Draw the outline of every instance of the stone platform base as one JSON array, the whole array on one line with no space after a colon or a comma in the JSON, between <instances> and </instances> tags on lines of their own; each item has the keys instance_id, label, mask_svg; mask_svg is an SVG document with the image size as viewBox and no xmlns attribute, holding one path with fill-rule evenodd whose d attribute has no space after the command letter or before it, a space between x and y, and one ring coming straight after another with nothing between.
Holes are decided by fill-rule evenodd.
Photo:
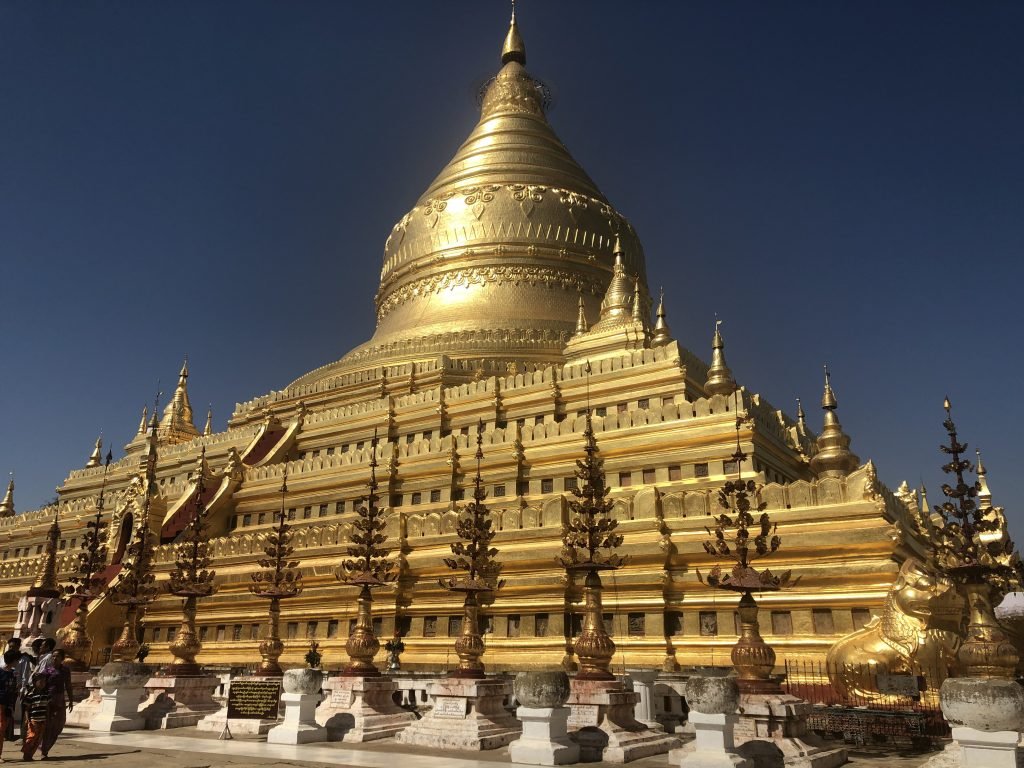
<instances>
[{"instance_id":1,"label":"stone platform base","mask_svg":"<svg viewBox=\"0 0 1024 768\"><path fill-rule=\"evenodd\" d=\"M1016 768L1024 762L1024 751L1018 745L1022 735L1015 731L1004 731L986 732L964 727L954 727L952 731L953 741L943 751L929 759L921 768Z\"/></svg>"},{"instance_id":2,"label":"stone platform base","mask_svg":"<svg viewBox=\"0 0 1024 768\"><path fill-rule=\"evenodd\" d=\"M86 697L75 704L71 712L67 714L66 727L72 727L89 728L92 718L99 713L102 702L102 692L97 681L94 676L83 684L87 692Z\"/></svg>"},{"instance_id":3,"label":"stone platform base","mask_svg":"<svg viewBox=\"0 0 1024 768\"><path fill-rule=\"evenodd\" d=\"M493 679L473 680L447 678L429 684L427 691L433 705L429 713L396 735L400 743L443 749L476 750L494 749L507 745L519 736L521 729L520 723L504 707L504 701L513 695L513 682Z\"/></svg>"},{"instance_id":4,"label":"stone platform base","mask_svg":"<svg viewBox=\"0 0 1024 768\"><path fill-rule=\"evenodd\" d=\"M320 698L318 693L307 694L299 693L283 693L282 699L285 709L283 722L270 730L267 735L267 743L282 744L301 744L326 741L328 737L327 730L316 722L315 711Z\"/></svg>"},{"instance_id":5,"label":"stone platform base","mask_svg":"<svg viewBox=\"0 0 1024 768\"><path fill-rule=\"evenodd\" d=\"M652 755L663 754L680 745L680 739L660 731L653 731L635 718L635 709L638 699L637 694L626 690L622 682L616 680L606 681L583 680L576 678L571 681L568 703L572 711L568 724L570 729L577 729L571 735L580 748L580 761L623 763Z\"/></svg>"},{"instance_id":6,"label":"stone platform base","mask_svg":"<svg viewBox=\"0 0 1024 768\"><path fill-rule=\"evenodd\" d=\"M522 723L522 736L510 744L509 751L512 762L548 766L578 763L580 753L579 746L568 737L567 723L571 710L567 707L545 708L532 708L519 706L515 717Z\"/></svg>"},{"instance_id":7,"label":"stone platform base","mask_svg":"<svg viewBox=\"0 0 1024 768\"><path fill-rule=\"evenodd\" d=\"M741 714L734 732L738 754L753 760L756 768L835 768L848 762L846 749L828 747L817 735L807 729L805 721L812 705L802 699L783 693L764 694L741 694L739 703Z\"/></svg>"},{"instance_id":8,"label":"stone platform base","mask_svg":"<svg viewBox=\"0 0 1024 768\"><path fill-rule=\"evenodd\" d=\"M336 676L327 680L324 685L326 697L316 711L316 722L327 728L327 740L357 743L393 737L415 721L415 715L393 703L393 696L398 690L398 684L386 677L356 677Z\"/></svg>"},{"instance_id":9,"label":"stone platform base","mask_svg":"<svg viewBox=\"0 0 1024 768\"><path fill-rule=\"evenodd\" d=\"M689 722L694 727L695 739L682 747L669 751L669 764L683 768L754 768L754 762L735 753L734 731L738 718L735 714L707 714L690 709Z\"/></svg>"},{"instance_id":10,"label":"stone platform base","mask_svg":"<svg viewBox=\"0 0 1024 768\"><path fill-rule=\"evenodd\" d=\"M145 729L146 720L139 713L140 706L145 697L145 690L142 686L136 687L125 686L109 691L102 691L100 709L91 719L88 726L90 731L111 732L119 732Z\"/></svg>"},{"instance_id":11,"label":"stone platform base","mask_svg":"<svg viewBox=\"0 0 1024 768\"><path fill-rule=\"evenodd\" d=\"M196 676L159 676L151 678L145 685L148 696L142 706L140 714L146 719L146 729L163 729L194 726L203 718L218 711L221 707L212 697L220 682L219 677L198 675Z\"/></svg>"},{"instance_id":12,"label":"stone platform base","mask_svg":"<svg viewBox=\"0 0 1024 768\"><path fill-rule=\"evenodd\" d=\"M226 724L233 735L265 735L281 721L271 720L240 718L233 718L228 721L226 706L216 712L201 719L196 725L197 730L214 732L219 734L223 731Z\"/></svg>"}]
</instances>

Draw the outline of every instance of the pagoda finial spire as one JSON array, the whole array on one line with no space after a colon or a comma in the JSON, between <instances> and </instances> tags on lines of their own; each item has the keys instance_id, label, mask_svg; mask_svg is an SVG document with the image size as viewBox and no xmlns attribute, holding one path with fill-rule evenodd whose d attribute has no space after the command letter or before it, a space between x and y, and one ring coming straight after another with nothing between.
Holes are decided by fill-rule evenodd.
<instances>
[{"instance_id":1,"label":"pagoda finial spire","mask_svg":"<svg viewBox=\"0 0 1024 768\"><path fill-rule=\"evenodd\" d=\"M0 502L0 517L9 517L15 515L14 497L13 499L14 489L14 477L13 472L11 472L5 495Z\"/></svg>"},{"instance_id":2,"label":"pagoda finial spire","mask_svg":"<svg viewBox=\"0 0 1024 768\"><path fill-rule=\"evenodd\" d=\"M212 433L212 404L209 404L208 409L206 421L204 428L203 435L206 436L210 436Z\"/></svg>"},{"instance_id":3,"label":"pagoda finial spire","mask_svg":"<svg viewBox=\"0 0 1024 768\"><path fill-rule=\"evenodd\" d=\"M731 394L736 388L736 383L726 361L724 353L724 341L720 330L721 320L716 317L712 346L713 348L712 361L705 384L705 391L709 396L719 394L724 395Z\"/></svg>"},{"instance_id":4,"label":"pagoda finial spire","mask_svg":"<svg viewBox=\"0 0 1024 768\"><path fill-rule=\"evenodd\" d=\"M148 406L144 406L137 432L138 435L144 435L147 430L149 420L148 413Z\"/></svg>"},{"instance_id":5,"label":"pagoda finial spire","mask_svg":"<svg viewBox=\"0 0 1024 768\"><path fill-rule=\"evenodd\" d=\"M825 379L824 390L821 404L825 413L823 430L816 440L817 452L810 462L811 469L820 477L841 477L850 473L859 463L858 457L849 450L850 438L844 433L835 412L838 406L837 399L831 386L828 366L824 365Z\"/></svg>"},{"instance_id":6,"label":"pagoda finial spire","mask_svg":"<svg viewBox=\"0 0 1024 768\"><path fill-rule=\"evenodd\" d=\"M512 61L515 61L522 65L526 65L526 47L518 28L516 17L515 0L512 0L512 10L509 30L504 41L501 57L502 64L506 64Z\"/></svg>"},{"instance_id":7,"label":"pagoda finial spire","mask_svg":"<svg viewBox=\"0 0 1024 768\"><path fill-rule=\"evenodd\" d=\"M807 435L806 417L800 398L796 398L797 408L797 427L801 435Z\"/></svg>"},{"instance_id":8,"label":"pagoda finial spire","mask_svg":"<svg viewBox=\"0 0 1024 768\"><path fill-rule=\"evenodd\" d=\"M94 444L94 449L87 462L86 468L91 468L99 466L102 462L102 431Z\"/></svg>"},{"instance_id":9,"label":"pagoda finial spire","mask_svg":"<svg viewBox=\"0 0 1024 768\"><path fill-rule=\"evenodd\" d=\"M661 288L656 314L656 320L651 341L651 347L665 346L672 341L671 331L667 322L664 306L664 290Z\"/></svg>"}]
</instances>

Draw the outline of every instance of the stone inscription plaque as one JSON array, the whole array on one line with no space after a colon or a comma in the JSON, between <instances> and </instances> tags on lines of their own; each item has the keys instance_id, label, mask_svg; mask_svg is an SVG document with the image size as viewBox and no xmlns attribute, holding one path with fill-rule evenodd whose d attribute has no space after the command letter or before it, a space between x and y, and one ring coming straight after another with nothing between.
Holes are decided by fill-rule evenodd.
<instances>
[{"instance_id":1,"label":"stone inscription plaque","mask_svg":"<svg viewBox=\"0 0 1024 768\"><path fill-rule=\"evenodd\" d=\"M571 711L567 723L572 728L581 728L599 725L599 705L574 704L570 705Z\"/></svg>"},{"instance_id":2,"label":"stone inscription plaque","mask_svg":"<svg viewBox=\"0 0 1024 768\"><path fill-rule=\"evenodd\" d=\"M456 719L465 719L467 712L467 700L459 697L436 697L434 701L433 711L434 717Z\"/></svg>"},{"instance_id":3,"label":"stone inscription plaque","mask_svg":"<svg viewBox=\"0 0 1024 768\"><path fill-rule=\"evenodd\" d=\"M334 689L332 692L330 701L333 706L341 708L347 708L351 707L353 699L353 691L349 688L342 688L340 689Z\"/></svg>"},{"instance_id":4,"label":"stone inscription plaque","mask_svg":"<svg viewBox=\"0 0 1024 768\"><path fill-rule=\"evenodd\" d=\"M231 681L228 691L228 702L227 715L229 719L265 719L276 720L278 716L278 710L280 698L280 683L276 681L237 679Z\"/></svg>"}]
</instances>

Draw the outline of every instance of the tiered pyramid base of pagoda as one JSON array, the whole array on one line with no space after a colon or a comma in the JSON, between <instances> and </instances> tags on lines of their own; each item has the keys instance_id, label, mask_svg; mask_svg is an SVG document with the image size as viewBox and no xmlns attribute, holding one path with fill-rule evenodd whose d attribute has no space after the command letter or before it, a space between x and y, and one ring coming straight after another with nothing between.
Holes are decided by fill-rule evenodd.
<instances>
[{"instance_id":1,"label":"tiered pyramid base of pagoda","mask_svg":"<svg viewBox=\"0 0 1024 768\"><path fill-rule=\"evenodd\" d=\"M324 685L325 698L316 710L316 721L327 729L328 740L356 743L393 737L415 721L415 715L395 704L394 698L399 686L386 676L374 676L370 677L341 675L330 678Z\"/></svg>"},{"instance_id":2,"label":"tiered pyramid base of pagoda","mask_svg":"<svg viewBox=\"0 0 1024 768\"><path fill-rule=\"evenodd\" d=\"M679 739L660 730L655 730L637 720L634 714L639 695L626 689L625 685L617 680L602 681L576 678L571 681L568 705L572 711L567 725L575 731L570 735L580 747L580 762L599 762L625 763L644 757L666 753L680 744Z\"/></svg>"},{"instance_id":3,"label":"tiered pyramid base of pagoda","mask_svg":"<svg viewBox=\"0 0 1024 768\"><path fill-rule=\"evenodd\" d=\"M513 693L512 682L506 680L446 678L428 685L427 692L433 706L426 715L398 734L397 738L400 743L441 749L480 750L494 749L507 745L520 736L522 724L505 708Z\"/></svg>"}]
</instances>

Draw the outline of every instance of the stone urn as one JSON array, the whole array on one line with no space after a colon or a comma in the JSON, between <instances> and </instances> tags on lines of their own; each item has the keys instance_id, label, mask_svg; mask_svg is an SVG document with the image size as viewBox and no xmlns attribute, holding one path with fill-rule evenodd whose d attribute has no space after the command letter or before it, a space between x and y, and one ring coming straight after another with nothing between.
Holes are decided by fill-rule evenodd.
<instances>
[{"instance_id":1,"label":"stone urn","mask_svg":"<svg viewBox=\"0 0 1024 768\"><path fill-rule=\"evenodd\" d=\"M985 732L1024 730L1024 689L1013 680L994 678L947 678L943 683L940 690L941 709L945 718L952 727L962 726Z\"/></svg>"},{"instance_id":2,"label":"stone urn","mask_svg":"<svg viewBox=\"0 0 1024 768\"><path fill-rule=\"evenodd\" d=\"M518 673L514 681L514 693L520 705L529 708L559 708L567 701L570 693L569 679L565 671L558 671L530 671Z\"/></svg>"},{"instance_id":3,"label":"stone urn","mask_svg":"<svg viewBox=\"0 0 1024 768\"><path fill-rule=\"evenodd\" d=\"M737 710L739 701L739 692L736 678L729 676L692 676L687 681L685 687L685 699L690 708L703 714L732 714Z\"/></svg>"},{"instance_id":4,"label":"stone urn","mask_svg":"<svg viewBox=\"0 0 1024 768\"><path fill-rule=\"evenodd\" d=\"M294 668L284 672L282 683L285 693L296 694L315 694L319 692L322 686L323 674L321 670L309 668Z\"/></svg>"},{"instance_id":5,"label":"stone urn","mask_svg":"<svg viewBox=\"0 0 1024 768\"><path fill-rule=\"evenodd\" d=\"M98 682L102 690L107 693L112 693L118 689L135 688L141 688L152 677L153 671L149 666L133 662L110 662L102 667L97 676Z\"/></svg>"}]
</instances>

